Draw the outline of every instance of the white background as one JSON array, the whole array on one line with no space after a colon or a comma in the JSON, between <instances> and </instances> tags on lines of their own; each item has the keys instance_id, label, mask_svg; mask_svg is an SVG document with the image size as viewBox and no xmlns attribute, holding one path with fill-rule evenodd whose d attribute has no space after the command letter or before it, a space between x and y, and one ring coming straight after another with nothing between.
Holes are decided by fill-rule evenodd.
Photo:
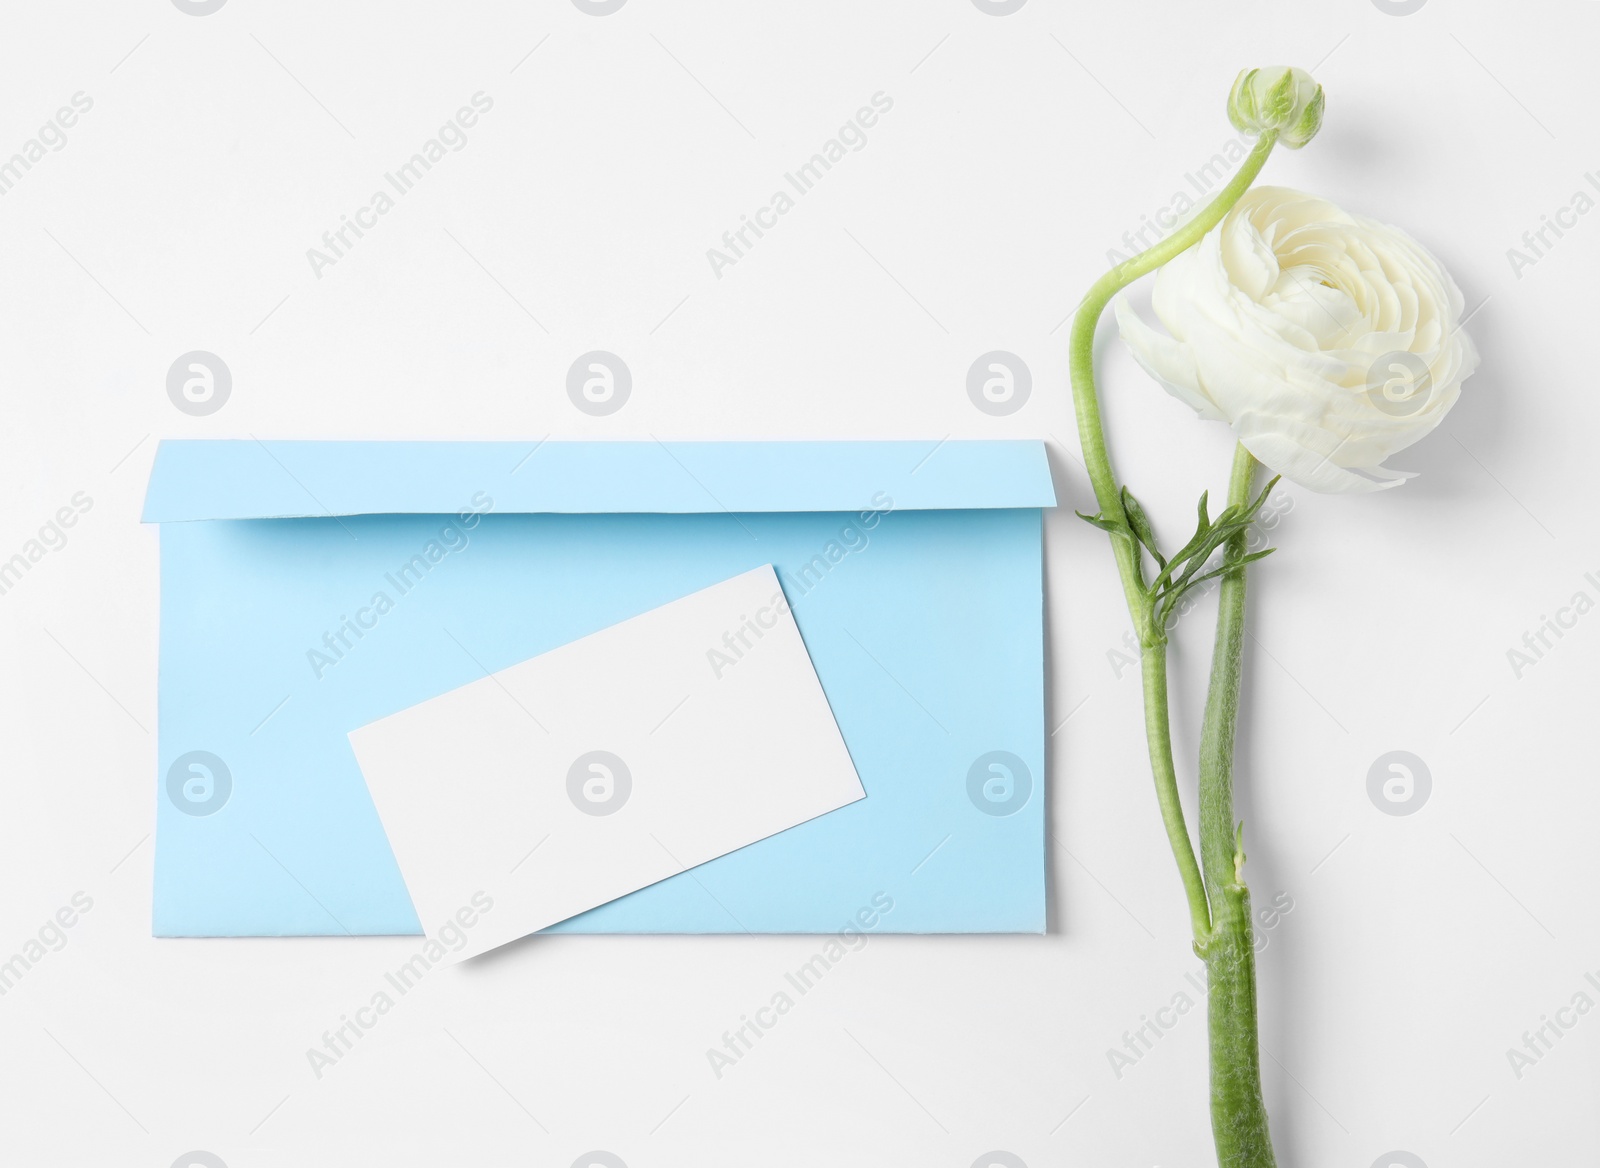
<instances>
[{"instance_id":1,"label":"white background","mask_svg":"<svg viewBox=\"0 0 1600 1168\"><path fill-rule=\"evenodd\" d=\"M0 313L7 419L0 442L2 560L81 490L94 507L0 602L6 800L0 822L0 951L11 954L79 890L94 907L0 1002L0 1161L166 1166L196 1148L233 1167L350 1164L567 1164L590 1148L649 1165L954 1165L1001 1148L1028 1165L1209 1165L1203 1016L1190 1013L1118 1079L1105 1052L1188 984L1187 918L1143 759L1137 682L1110 659L1128 628L1104 536L1070 515L1089 504L1066 392L1064 319L1124 232L1161 207L1230 136L1222 101L1238 67L1284 62L1312 68L1329 91L1326 129L1303 153L1278 152L1265 176L1409 227L1463 285L1484 362L1442 430L1393 462L1422 477L1376 497L1321 498L1293 489L1255 583L1239 783L1258 907L1287 894L1260 961L1265 1081L1281 1163L1365 1168L1397 1148L1434 1167L1593 1160L1600 1018L1589 1014L1519 1079L1505 1055L1599 970L1594 716L1600 616L1588 615L1519 680L1506 653L1600 570L1591 500L1598 215L1589 214L1519 279L1505 254L1599 169L1591 78L1600 3L1435 0L1402 17L1362 0L1327 3L1028 3L999 18L964 0L758 4L634 0L600 18L561 0L471 5L233 1L199 18L164 0L6 6L0 78L0 157L10 156L80 89L94 108L0 200ZM817 948L808 938L562 938L432 976L317 1080L304 1053L376 990L413 940L155 941L150 936L158 538L136 520L159 437L536 438L1047 438L1064 507L1047 519L1051 728L1050 798L1051 934L1016 938L872 938L718 1080L704 1054ZM1224 486L1230 438L1159 392L1107 336L1104 393L1118 465L1171 539L1183 536L1198 490ZM720 279L705 255L878 90L895 103L870 136ZM495 102L470 136L320 279L305 255L478 90ZM591 348L619 353L634 373L633 397L609 418L580 414L563 392L568 365ZM980 413L964 392L967 366L994 348L1020 354L1034 374L1032 399L1007 418ZM1177 635L1179 748L1190 783L1212 608L1205 604ZM228 363L233 397L209 418L179 413L164 391L168 366L198 348ZM1383 815L1366 795L1373 760L1399 748L1426 761L1434 791L1415 815Z\"/></svg>"}]
</instances>

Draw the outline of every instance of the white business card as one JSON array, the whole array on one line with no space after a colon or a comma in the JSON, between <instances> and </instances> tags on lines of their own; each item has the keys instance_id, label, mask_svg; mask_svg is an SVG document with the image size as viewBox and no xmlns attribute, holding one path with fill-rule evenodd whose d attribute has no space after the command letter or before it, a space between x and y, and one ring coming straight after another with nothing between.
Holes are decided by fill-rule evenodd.
<instances>
[{"instance_id":1,"label":"white business card","mask_svg":"<svg viewBox=\"0 0 1600 1168\"><path fill-rule=\"evenodd\" d=\"M772 566L766 565L569 643L351 732L352 745L425 932L432 938L445 927L454 961L476 955L860 799L863 790ZM449 927L455 911L476 893L487 893L495 906L468 935Z\"/></svg>"}]
</instances>

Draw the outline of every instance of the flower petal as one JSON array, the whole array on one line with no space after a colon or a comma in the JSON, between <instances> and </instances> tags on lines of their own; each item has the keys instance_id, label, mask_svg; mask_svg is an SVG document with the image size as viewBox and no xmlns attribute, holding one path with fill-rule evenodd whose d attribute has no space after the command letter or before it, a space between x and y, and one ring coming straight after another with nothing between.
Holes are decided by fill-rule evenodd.
<instances>
[{"instance_id":1,"label":"flower petal","mask_svg":"<svg viewBox=\"0 0 1600 1168\"><path fill-rule=\"evenodd\" d=\"M1198 371L1192 351L1172 338L1156 332L1137 312L1125 295L1116 299L1114 309L1121 336L1138 363L1171 394L1198 412L1201 418L1208 420L1227 420L1218 408L1201 390Z\"/></svg>"},{"instance_id":2,"label":"flower petal","mask_svg":"<svg viewBox=\"0 0 1600 1168\"><path fill-rule=\"evenodd\" d=\"M1413 472L1395 471L1376 465L1363 466L1341 465L1342 441L1334 434L1292 420L1249 412L1236 420L1233 427L1241 443L1269 469L1300 485L1317 492L1343 494L1370 493L1396 486L1414 476Z\"/></svg>"}]
</instances>

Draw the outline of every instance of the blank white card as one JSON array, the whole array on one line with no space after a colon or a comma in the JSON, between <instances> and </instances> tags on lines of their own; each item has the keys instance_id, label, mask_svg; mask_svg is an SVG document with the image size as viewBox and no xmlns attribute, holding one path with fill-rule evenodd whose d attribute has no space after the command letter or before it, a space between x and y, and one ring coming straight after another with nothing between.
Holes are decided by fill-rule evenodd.
<instances>
[{"instance_id":1,"label":"blank white card","mask_svg":"<svg viewBox=\"0 0 1600 1168\"><path fill-rule=\"evenodd\" d=\"M570 643L351 732L349 737L424 930L457 960L471 957L860 799L862 788L773 568L768 564Z\"/></svg>"}]
</instances>

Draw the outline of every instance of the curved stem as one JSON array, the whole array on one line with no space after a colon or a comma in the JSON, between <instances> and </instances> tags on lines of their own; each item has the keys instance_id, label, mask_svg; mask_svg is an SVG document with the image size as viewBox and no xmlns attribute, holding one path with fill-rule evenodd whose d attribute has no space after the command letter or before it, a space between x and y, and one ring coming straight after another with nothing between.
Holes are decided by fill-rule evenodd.
<instances>
[{"instance_id":1,"label":"curved stem","mask_svg":"<svg viewBox=\"0 0 1600 1168\"><path fill-rule=\"evenodd\" d=\"M1189 248L1217 224L1245 192L1262 169L1277 139L1273 132L1262 135L1235 176L1197 216L1151 248L1109 270L1086 293L1074 317L1069 344L1070 371L1078 428L1088 474L1104 515L1123 516L1118 486L1106 447L1093 371L1093 342L1099 318L1116 293Z\"/></svg>"},{"instance_id":2,"label":"curved stem","mask_svg":"<svg viewBox=\"0 0 1600 1168\"><path fill-rule=\"evenodd\" d=\"M1213 924L1212 934L1203 950L1208 972L1208 1012L1212 1125L1220 1165L1224 1168L1275 1168L1260 1078L1256 975L1250 895L1242 874L1244 861L1242 824L1236 828L1233 783L1234 750L1242 672L1247 566L1240 564L1221 576L1216 638L1201 741L1199 790L1201 850ZM1229 487L1229 504L1248 504L1258 463L1241 444L1236 450ZM1223 547L1224 563L1237 561L1246 551L1246 535L1240 532Z\"/></svg>"},{"instance_id":3,"label":"curved stem","mask_svg":"<svg viewBox=\"0 0 1600 1168\"><path fill-rule=\"evenodd\" d=\"M1069 345L1069 365L1076 417L1085 464L1103 517L1125 524L1126 514L1106 444L1094 375L1094 340L1099 318L1116 293L1193 245L1221 220L1259 174L1277 139L1273 132L1261 136L1234 177L1196 217L1151 248L1107 272L1086 293L1073 319ZM1160 627L1144 583L1139 549L1131 539L1113 536L1113 552L1142 651L1147 740L1163 823L1185 888L1196 945L1203 946L1211 933L1212 917L1204 883L1183 815L1172 754L1166 679L1165 631Z\"/></svg>"}]
</instances>

